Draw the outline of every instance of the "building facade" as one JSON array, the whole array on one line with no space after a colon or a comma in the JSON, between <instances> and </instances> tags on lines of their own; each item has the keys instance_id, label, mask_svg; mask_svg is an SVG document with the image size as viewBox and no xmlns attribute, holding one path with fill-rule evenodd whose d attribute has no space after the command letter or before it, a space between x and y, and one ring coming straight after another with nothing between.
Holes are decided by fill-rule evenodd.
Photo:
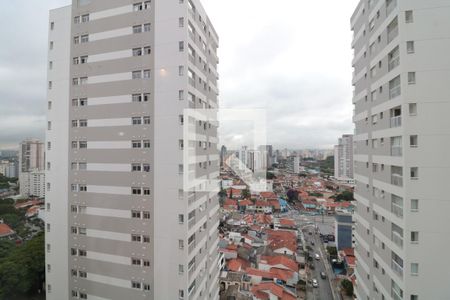
<instances>
[{"instance_id":1,"label":"building facade","mask_svg":"<svg viewBox=\"0 0 450 300\"><path fill-rule=\"evenodd\" d=\"M45 157L44 143L36 139L27 139L22 142L19 146L19 173L32 171L33 170L44 171Z\"/></svg>"},{"instance_id":2,"label":"building facade","mask_svg":"<svg viewBox=\"0 0 450 300\"><path fill-rule=\"evenodd\" d=\"M45 196L46 185L45 176L45 171L34 170L27 172L22 172L19 177L20 187L19 186L20 195L24 197L31 197L44 198Z\"/></svg>"},{"instance_id":3,"label":"building facade","mask_svg":"<svg viewBox=\"0 0 450 300\"><path fill-rule=\"evenodd\" d=\"M334 148L334 177L337 179L352 179L354 175L353 158L353 135L343 135L341 139L340 137L338 143Z\"/></svg>"},{"instance_id":4,"label":"building facade","mask_svg":"<svg viewBox=\"0 0 450 300\"><path fill-rule=\"evenodd\" d=\"M217 143L217 122L212 118L197 116L193 111L218 109L217 66L218 37L200 2L196 0L144 1L114 0L74 0L71 6L50 11L49 29L47 162L52 167L47 169L46 219L49 229L46 233L47 299L218 299L219 258L217 248L218 243L219 205L217 197L220 158Z\"/></svg>"},{"instance_id":5,"label":"building facade","mask_svg":"<svg viewBox=\"0 0 450 300\"><path fill-rule=\"evenodd\" d=\"M447 299L450 294L450 287L448 283L450 262L445 258L450 241L444 237L450 234L448 211L450 203L446 186L450 167L450 159L446 152L450 144L450 120L447 115L450 110L450 4L444 1L432 0L364 0L359 3L351 19L351 25L354 35L352 46L354 50L353 66L355 70L353 78L355 114L355 176L356 184L355 197L358 203L354 217L356 222L356 294L359 299Z\"/></svg>"}]
</instances>

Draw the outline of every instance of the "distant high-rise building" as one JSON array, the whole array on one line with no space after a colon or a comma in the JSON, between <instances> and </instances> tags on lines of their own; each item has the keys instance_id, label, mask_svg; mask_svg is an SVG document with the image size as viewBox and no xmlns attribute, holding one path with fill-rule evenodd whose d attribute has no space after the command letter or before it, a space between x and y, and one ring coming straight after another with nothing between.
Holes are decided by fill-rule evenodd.
<instances>
[{"instance_id":1,"label":"distant high-rise building","mask_svg":"<svg viewBox=\"0 0 450 300\"><path fill-rule=\"evenodd\" d=\"M44 143L36 139L27 139L22 142L19 146L19 173L24 172L28 172L34 170L43 171L45 167L44 168L45 160L45 156Z\"/></svg>"},{"instance_id":2,"label":"distant high-rise building","mask_svg":"<svg viewBox=\"0 0 450 300\"><path fill-rule=\"evenodd\" d=\"M223 165L227 155L227 149L225 145L222 145L220 155L220 161L222 167Z\"/></svg>"},{"instance_id":3,"label":"distant high-rise building","mask_svg":"<svg viewBox=\"0 0 450 300\"><path fill-rule=\"evenodd\" d=\"M355 197L357 201L357 209L354 216L356 223L356 284L355 293L358 299L392 299L397 300L450 299L450 287L448 283L450 264L448 256L450 230L448 184L450 169L450 158L448 151L450 144L450 2L440 0L394 0L372 1L360 1L351 19L351 24L354 34L352 45L354 52L353 67L355 138Z\"/></svg>"},{"instance_id":4,"label":"distant high-rise building","mask_svg":"<svg viewBox=\"0 0 450 300\"><path fill-rule=\"evenodd\" d=\"M214 115L218 105L217 63L218 36L199 0L130 1L126 0L73 0L72 5L50 11L48 66L48 120L46 137L47 161L52 167L47 169L46 214L46 267L47 300L85 299L219 299L218 213L219 207L217 196L220 158L217 143L217 123Z\"/></svg>"},{"instance_id":5,"label":"distant high-rise building","mask_svg":"<svg viewBox=\"0 0 450 300\"><path fill-rule=\"evenodd\" d=\"M353 179L354 174L353 173L353 135L343 135L339 140L338 145L335 146L334 151L334 177L337 179Z\"/></svg>"},{"instance_id":6,"label":"distant high-rise building","mask_svg":"<svg viewBox=\"0 0 450 300\"><path fill-rule=\"evenodd\" d=\"M32 170L32 171L20 173L19 177L20 189L20 195L24 197L31 197L44 198L45 196L46 185L45 176L45 170Z\"/></svg>"},{"instance_id":7,"label":"distant high-rise building","mask_svg":"<svg viewBox=\"0 0 450 300\"><path fill-rule=\"evenodd\" d=\"M1 174L6 177L10 178L14 178L18 177L17 166L17 162L13 161L3 160L1 161L0 162L0 174Z\"/></svg>"}]
</instances>

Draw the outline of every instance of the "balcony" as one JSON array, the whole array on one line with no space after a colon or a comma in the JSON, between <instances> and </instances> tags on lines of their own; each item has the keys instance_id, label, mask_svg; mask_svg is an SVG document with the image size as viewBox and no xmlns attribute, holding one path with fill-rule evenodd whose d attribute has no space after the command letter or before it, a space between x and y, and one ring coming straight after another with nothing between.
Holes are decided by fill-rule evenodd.
<instances>
[{"instance_id":1,"label":"balcony","mask_svg":"<svg viewBox=\"0 0 450 300\"><path fill-rule=\"evenodd\" d=\"M398 21L396 17L388 26L387 29L387 42L388 44L392 41L398 36L399 32Z\"/></svg>"},{"instance_id":2,"label":"balcony","mask_svg":"<svg viewBox=\"0 0 450 300\"><path fill-rule=\"evenodd\" d=\"M191 242L188 246L188 252L189 254L195 249L196 245L196 241L195 240Z\"/></svg>"},{"instance_id":3,"label":"balcony","mask_svg":"<svg viewBox=\"0 0 450 300\"><path fill-rule=\"evenodd\" d=\"M396 58L392 58L388 63L388 71L390 71L394 69L398 66L399 66L400 62L400 57L394 57Z\"/></svg>"},{"instance_id":4,"label":"balcony","mask_svg":"<svg viewBox=\"0 0 450 300\"><path fill-rule=\"evenodd\" d=\"M397 0L390 0L392 1L387 1L386 12L387 17L397 6Z\"/></svg>"},{"instance_id":5,"label":"balcony","mask_svg":"<svg viewBox=\"0 0 450 300\"><path fill-rule=\"evenodd\" d=\"M196 87L196 82L194 78L190 77L188 79L189 84L194 87Z\"/></svg>"},{"instance_id":6,"label":"balcony","mask_svg":"<svg viewBox=\"0 0 450 300\"><path fill-rule=\"evenodd\" d=\"M390 88L389 93L389 99L393 99L401 95L401 86L399 85L397 86L393 86L395 87Z\"/></svg>"},{"instance_id":7,"label":"balcony","mask_svg":"<svg viewBox=\"0 0 450 300\"><path fill-rule=\"evenodd\" d=\"M391 238L394 243L401 248L403 248L403 237L400 235L401 234L395 231L392 231L392 233Z\"/></svg>"},{"instance_id":8,"label":"balcony","mask_svg":"<svg viewBox=\"0 0 450 300\"><path fill-rule=\"evenodd\" d=\"M392 203L391 206L391 212L395 215L400 218L403 218L403 207L396 203Z\"/></svg>"},{"instance_id":9,"label":"balcony","mask_svg":"<svg viewBox=\"0 0 450 300\"><path fill-rule=\"evenodd\" d=\"M394 272L401 277L403 277L403 267L398 263L394 260L392 260L391 263L391 267Z\"/></svg>"},{"instance_id":10,"label":"balcony","mask_svg":"<svg viewBox=\"0 0 450 300\"><path fill-rule=\"evenodd\" d=\"M196 218L194 217L188 220L188 229L191 229L196 223Z\"/></svg>"},{"instance_id":11,"label":"balcony","mask_svg":"<svg viewBox=\"0 0 450 300\"><path fill-rule=\"evenodd\" d=\"M402 175L398 174L395 174L395 173L391 175L391 184L397 186L402 187L403 185L403 179Z\"/></svg>"},{"instance_id":12,"label":"balcony","mask_svg":"<svg viewBox=\"0 0 450 300\"><path fill-rule=\"evenodd\" d=\"M390 128L392 128L401 127L402 125L402 116L394 116L396 117L391 117L390 122Z\"/></svg>"},{"instance_id":13,"label":"balcony","mask_svg":"<svg viewBox=\"0 0 450 300\"><path fill-rule=\"evenodd\" d=\"M402 146L391 146L391 156L401 157L402 155Z\"/></svg>"}]
</instances>

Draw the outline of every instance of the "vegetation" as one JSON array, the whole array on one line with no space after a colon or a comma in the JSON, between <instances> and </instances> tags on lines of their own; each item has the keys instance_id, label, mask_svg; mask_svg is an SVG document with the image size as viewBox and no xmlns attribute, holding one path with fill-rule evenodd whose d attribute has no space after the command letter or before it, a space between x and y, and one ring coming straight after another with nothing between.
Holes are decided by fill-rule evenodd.
<instances>
[{"instance_id":1,"label":"vegetation","mask_svg":"<svg viewBox=\"0 0 450 300\"><path fill-rule=\"evenodd\" d=\"M16 178L8 178L0 174L0 189L8 189L10 186L9 182L13 183L17 182L18 179Z\"/></svg>"},{"instance_id":2,"label":"vegetation","mask_svg":"<svg viewBox=\"0 0 450 300\"><path fill-rule=\"evenodd\" d=\"M308 192L309 196L316 197L323 197L323 194L318 192Z\"/></svg>"},{"instance_id":3,"label":"vegetation","mask_svg":"<svg viewBox=\"0 0 450 300\"><path fill-rule=\"evenodd\" d=\"M330 156L323 160L319 161L319 166L322 173L329 175L333 175L334 173L334 156Z\"/></svg>"},{"instance_id":4,"label":"vegetation","mask_svg":"<svg viewBox=\"0 0 450 300\"><path fill-rule=\"evenodd\" d=\"M297 201L299 200L298 197L298 191L296 190L290 189L287 193L288 201L291 202Z\"/></svg>"},{"instance_id":5,"label":"vegetation","mask_svg":"<svg viewBox=\"0 0 450 300\"><path fill-rule=\"evenodd\" d=\"M328 254L332 257L336 257L337 255L337 248L335 247L328 246L327 249Z\"/></svg>"},{"instance_id":6,"label":"vegetation","mask_svg":"<svg viewBox=\"0 0 450 300\"><path fill-rule=\"evenodd\" d=\"M344 291L347 296L352 296L353 294L353 285L351 281L346 279L343 279L341 283L341 287L342 287Z\"/></svg>"},{"instance_id":7,"label":"vegetation","mask_svg":"<svg viewBox=\"0 0 450 300\"><path fill-rule=\"evenodd\" d=\"M251 197L251 194L249 189L247 188L243 190L242 189L242 194L241 194L244 199L247 199Z\"/></svg>"},{"instance_id":8,"label":"vegetation","mask_svg":"<svg viewBox=\"0 0 450 300\"><path fill-rule=\"evenodd\" d=\"M274 173L272 172L267 172L266 177L269 181L270 180L276 179L276 177Z\"/></svg>"},{"instance_id":9,"label":"vegetation","mask_svg":"<svg viewBox=\"0 0 450 300\"><path fill-rule=\"evenodd\" d=\"M336 195L331 198L334 198L336 202L346 201L353 201L354 199L354 195L352 191L343 191L343 192Z\"/></svg>"},{"instance_id":10,"label":"vegetation","mask_svg":"<svg viewBox=\"0 0 450 300\"><path fill-rule=\"evenodd\" d=\"M34 294L41 289L45 274L44 234L42 232L33 239L22 246L17 247L9 241L0 241L0 254L4 254L0 256L0 299L16 299L20 297Z\"/></svg>"}]
</instances>

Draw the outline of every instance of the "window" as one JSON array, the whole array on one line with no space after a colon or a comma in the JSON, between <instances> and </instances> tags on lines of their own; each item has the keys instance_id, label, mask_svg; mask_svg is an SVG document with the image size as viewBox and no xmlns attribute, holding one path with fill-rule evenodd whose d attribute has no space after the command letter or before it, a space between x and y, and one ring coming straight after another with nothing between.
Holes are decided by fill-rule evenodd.
<instances>
[{"instance_id":1,"label":"window","mask_svg":"<svg viewBox=\"0 0 450 300\"><path fill-rule=\"evenodd\" d=\"M417 276L419 271L419 267L418 263L411 263L411 275L413 276Z\"/></svg>"},{"instance_id":2,"label":"window","mask_svg":"<svg viewBox=\"0 0 450 300\"><path fill-rule=\"evenodd\" d=\"M150 70L144 70L143 73L143 78L145 79L149 79L150 77L150 72L151 74Z\"/></svg>"},{"instance_id":3,"label":"window","mask_svg":"<svg viewBox=\"0 0 450 300\"><path fill-rule=\"evenodd\" d=\"M87 294L80 292L79 295L80 299L87 299Z\"/></svg>"},{"instance_id":4,"label":"window","mask_svg":"<svg viewBox=\"0 0 450 300\"><path fill-rule=\"evenodd\" d=\"M138 79L142 78L142 71L133 71L132 74L132 79Z\"/></svg>"},{"instance_id":5,"label":"window","mask_svg":"<svg viewBox=\"0 0 450 300\"><path fill-rule=\"evenodd\" d=\"M150 123L150 116L144 116L143 119L143 124L149 125Z\"/></svg>"},{"instance_id":6,"label":"window","mask_svg":"<svg viewBox=\"0 0 450 300\"><path fill-rule=\"evenodd\" d=\"M183 224L184 222L184 215L183 214L179 214L178 216L178 220L179 224Z\"/></svg>"},{"instance_id":7,"label":"window","mask_svg":"<svg viewBox=\"0 0 450 300\"><path fill-rule=\"evenodd\" d=\"M135 172L140 172L141 170L141 164L135 163L133 163L132 166L132 171Z\"/></svg>"},{"instance_id":8,"label":"window","mask_svg":"<svg viewBox=\"0 0 450 300\"><path fill-rule=\"evenodd\" d=\"M411 231L411 242L414 243L418 243L419 241L419 232L417 231Z\"/></svg>"},{"instance_id":9,"label":"window","mask_svg":"<svg viewBox=\"0 0 450 300\"><path fill-rule=\"evenodd\" d=\"M184 66L179 66L179 76L183 76L184 74Z\"/></svg>"},{"instance_id":10,"label":"window","mask_svg":"<svg viewBox=\"0 0 450 300\"><path fill-rule=\"evenodd\" d=\"M51 110L52 108L52 101L48 101L48 110Z\"/></svg>"},{"instance_id":11,"label":"window","mask_svg":"<svg viewBox=\"0 0 450 300\"><path fill-rule=\"evenodd\" d=\"M82 127L87 127L87 125L88 121L84 119L83 120L79 120L79 126Z\"/></svg>"},{"instance_id":12,"label":"window","mask_svg":"<svg viewBox=\"0 0 450 300\"><path fill-rule=\"evenodd\" d=\"M416 83L416 73L414 72L408 72L408 84L410 84L411 85Z\"/></svg>"},{"instance_id":13,"label":"window","mask_svg":"<svg viewBox=\"0 0 450 300\"><path fill-rule=\"evenodd\" d=\"M411 10L407 10L409 11L405 11L405 22L408 23L413 23L414 19L413 18L413 11Z\"/></svg>"},{"instance_id":14,"label":"window","mask_svg":"<svg viewBox=\"0 0 450 300\"><path fill-rule=\"evenodd\" d=\"M82 22L84 23L89 22L89 14L84 14L86 15L82 15Z\"/></svg>"},{"instance_id":15,"label":"window","mask_svg":"<svg viewBox=\"0 0 450 300\"><path fill-rule=\"evenodd\" d=\"M150 148L150 140L144 140L143 143L143 147L146 148Z\"/></svg>"},{"instance_id":16,"label":"window","mask_svg":"<svg viewBox=\"0 0 450 300\"><path fill-rule=\"evenodd\" d=\"M185 18L181 17L179 19L179 27L184 27L184 19Z\"/></svg>"},{"instance_id":17,"label":"window","mask_svg":"<svg viewBox=\"0 0 450 300\"><path fill-rule=\"evenodd\" d=\"M52 41L51 40L49 44L49 48L51 51L54 47L54 42Z\"/></svg>"},{"instance_id":18,"label":"window","mask_svg":"<svg viewBox=\"0 0 450 300\"><path fill-rule=\"evenodd\" d=\"M184 41L179 41L179 52L183 52L184 50Z\"/></svg>"},{"instance_id":19,"label":"window","mask_svg":"<svg viewBox=\"0 0 450 300\"><path fill-rule=\"evenodd\" d=\"M143 188L143 194L146 195L150 195L151 193L149 188Z\"/></svg>"},{"instance_id":20,"label":"window","mask_svg":"<svg viewBox=\"0 0 450 300\"><path fill-rule=\"evenodd\" d=\"M184 116L183 115L179 115L179 123L180 125L184 125Z\"/></svg>"},{"instance_id":21,"label":"window","mask_svg":"<svg viewBox=\"0 0 450 300\"><path fill-rule=\"evenodd\" d=\"M141 148L142 146L142 142L138 140L133 140L132 143L132 148Z\"/></svg>"},{"instance_id":22,"label":"window","mask_svg":"<svg viewBox=\"0 0 450 300\"><path fill-rule=\"evenodd\" d=\"M49 81L48 84L48 89L51 90L52 88L52 81Z\"/></svg>"},{"instance_id":23,"label":"window","mask_svg":"<svg viewBox=\"0 0 450 300\"><path fill-rule=\"evenodd\" d=\"M142 123L142 118L140 117L133 117L132 120L132 124L135 125L141 125Z\"/></svg>"},{"instance_id":24,"label":"window","mask_svg":"<svg viewBox=\"0 0 450 300\"><path fill-rule=\"evenodd\" d=\"M148 164L143 164L142 167L144 172L150 172L150 165Z\"/></svg>"},{"instance_id":25,"label":"window","mask_svg":"<svg viewBox=\"0 0 450 300\"><path fill-rule=\"evenodd\" d=\"M145 47L144 48L144 55L150 55L151 53L151 47L149 46Z\"/></svg>"},{"instance_id":26,"label":"window","mask_svg":"<svg viewBox=\"0 0 450 300\"><path fill-rule=\"evenodd\" d=\"M80 16L75 16L74 19L74 24L79 24L80 22Z\"/></svg>"},{"instance_id":27,"label":"window","mask_svg":"<svg viewBox=\"0 0 450 300\"><path fill-rule=\"evenodd\" d=\"M179 264L178 268L178 272L179 274L183 274L184 272L184 265L180 264Z\"/></svg>"},{"instance_id":28,"label":"window","mask_svg":"<svg viewBox=\"0 0 450 300\"><path fill-rule=\"evenodd\" d=\"M184 90L179 90L178 95L179 95L178 99L180 100L184 100Z\"/></svg>"},{"instance_id":29,"label":"window","mask_svg":"<svg viewBox=\"0 0 450 300\"><path fill-rule=\"evenodd\" d=\"M87 186L85 185L79 185L79 191L82 192L87 192Z\"/></svg>"},{"instance_id":30,"label":"window","mask_svg":"<svg viewBox=\"0 0 450 300\"><path fill-rule=\"evenodd\" d=\"M417 199L411 199L411 211L413 212L417 212L419 209L419 200Z\"/></svg>"},{"instance_id":31,"label":"window","mask_svg":"<svg viewBox=\"0 0 450 300\"><path fill-rule=\"evenodd\" d=\"M409 112L410 116L414 116L417 115L417 103L410 103L409 106Z\"/></svg>"},{"instance_id":32,"label":"window","mask_svg":"<svg viewBox=\"0 0 450 300\"><path fill-rule=\"evenodd\" d=\"M419 300L418 295L411 295L410 298L410 300L418 300L418 298Z\"/></svg>"},{"instance_id":33,"label":"window","mask_svg":"<svg viewBox=\"0 0 450 300\"><path fill-rule=\"evenodd\" d=\"M412 180L417 180L418 178L418 167L411 167L410 170L410 176Z\"/></svg>"},{"instance_id":34,"label":"window","mask_svg":"<svg viewBox=\"0 0 450 300\"><path fill-rule=\"evenodd\" d=\"M135 242L141 242L141 237L140 235L132 234L132 241Z\"/></svg>"},{"instance_id":35,"label":"window","mask_svg":"<svg viewBox=\"0 0 450 300\"><path fill-rule=\"evenodd\" d=\"M150 267L150 261L148 260L143 260L143 266L146 267Z\"/></svg>"},{"instance_id":36,"label":"window","mask_svg":"<svg viewBox=\"0 0 450 300\"><path fill-rule=\"evenodd\" d=\"M72 80L72 84L75 85L79 85L79 78L73 78Z\"/></svg>"},{"instance_id":37,"label":"window","mask_svg":"<svg viewBox=\"0 0 450 300\"><path fill-rule=\"evenodd\" d=\"M184 149L184 140L179 140L179 149L182 150Z\"/></svg>"},{"instance_id":38,"label":"window","mask_svg":"<svg viewBox=\"0 0 450 300\"><path fill-rule=\"evenodd\" d=\"M148 102L150 99L150 93L144 93L143 96L143 100L144 102Z\"/></svg>"},{"instance_id":39,"label":"window","mask_svg":"<svg viewBox=\"0 0 450 300\"><path fill-rule=\"evenodd\" d=\"M132 281L132 288L137 289L141 289L141 283L139 282Z\"/></svg>"},{"instance_id":40,"label":"window","mask_svg":"<svg viewBox=\"0 0 450 300\"><path fill-rule=\"evenodd\" d=\"M143 6L142 3L137 3L133 5L133 11L135 11L135 12L143 10Z\"/></svg>"},{"instance_id":41,"label":"window","mask_svg":"<svg viewBox=\"0 0 450 300\"><path fill-rule=\"evenodd\" d=\"M149 32L151 29L151 24L149 23L145 24L144 25L144 32Z\"/></svg>"},{"instance_id":42,"label":"window","mask_svg":"<svg viewBox=\"0 0 450 300\"><path fill-rule=\"evenodd\" d=\"M80 141L79 144L79 148L82 149L86 149L87 147L87 142L85 141Z\"/></svg>"},{"instance_id":43,"label":"window","mask_svg":"<svg viewBox=\"0 0 450 300\"><path fill-rule=\"evenodd\" d=\"M87 251L85 250L78 250L78 255L81 257L86 257L87 255Z\"/></svg>"},{"instance_id":44,"label":"window","mask_svg":"<svg viewBox=\"0 0 450 300\"><path fill-rule=\"evenodd\" d=\"M414 41L407 41L407 52L408 54L412 54L415 53L415 46Z\"/></svg>"},{"instance_id":45,"label":"window","mask_svg":"<svg viewBox=\"0 0 450 300\"><path fill-rule=\"evenodd\" d=\"M53 68L53 62L51 61L49 61L49 69L52 70Z\"/></svg>"},{"instance_id":46,"label":"window","mask_svg":"<svg viewBox=\"0 0 450 300\"><path fill-rule=\"evenodd\" d=\"M141 195L142 191L141 188L135 187L133 187L132 190L132 195Z\"/></svg>"},{"instance_id":47,"label":"window","mask_svg":"<svg viewBox=\"0 0 450 300\"><path fill-rule=\"evenodd\" d=\"M143 284L143 290L146 291L150 291L150 285L148 284Z\"/></svg>"},{"instance_id":48,"label":"window","mask_svg":"<svg viewBox=\"0 0 450 300\"><path fill-rule=\"evenodd\" d=\"M150 243L150 237L146 235L143 235L143 243Z\"/></svg>"},{"instance_id":49,"label":"window","mask_svg":"<svg viewBox=\"0 0 450 300\"><path fill-rule=\"evenodd\" d=\"M136 258L132 258L131 261L132 261L132 265L136 265L140 266L141 264L141 260Z\"/></svg>"},{"instance_id":50,"label":"window","mask_svg":"<svg viewBox=\"0 0 450 300\"><path fill-rule=\"evenodd\" d=\"M87 273L83 271L79 271L78 274L79 272L79 277L82 278L87 278Z\"/></svg>"},{"instance_id":51,"label":"window","mask_svg":"<svg viewBox=\"0 0 450 300\"><path fill-rule=\"evenodd\" d=\"M81 38L81 43L85 43L89 42L89 35L82 35Z\"/></svg>"},{"instance_id":52,"label":"window","mask_svg":"<svg viewBox=\"0 0 450 300\"><path fill-rule=\"evenodd\" d=\"M142 25L135 25L137 26L133 26L133 32L134 34L141 33L142 31Z\"/></svg>"},{"instance_id":53,"label":"window","mask_svg":"<svg viewBox=\"0 0 450 300\"><path fill-rule=\"evenodd\" d=\"M181 240L180 238L179 243L179 249L184 249L184 240Z\"/></svg>"},{"instance_id":54,"label":"window","mask_svg":"<svg viewBox=\"0 0 450 300\"><path fill-rule=\"evenodd\" d=\"M143 219L150 219L150 212L148 211L144 211L143 214Z\"/></svg>"},{"instance_id":55,"label":"window","mask_svg":"<svg viewBox=\"0 0 450 300\"><path fill-rule=\"evenodd\" d=\"M80 77L80 85L84 85L88 83L88 78L86 77Z\"/></svg>"},{"instance_id":56,"label":"window","mask_svg":"<svg viewBox=\"0 0 450 300\"><path fill-rule=\"evenodd\" d=\"M142 95L140 94L133 94L132 97L132 102L141 102L142 100Z\"/></svg>"},{"instance_id":57,"label":"window","mask_svg":"<svg viewBox=\"0 0 450 300\"><path fill-rule=\"evenodd\" d=\"M417 148L418 146L418 136L416 135L410 135L410 147L413 148Z\"/></svg>"},{"instance_id":58,"label":"window","mask_svg":"<svg viewBox=\"0 0 450 300\"><path fill-rule=\"evenodd\" d=\"M144 4L144 9L150 9L151 5L151 1L145 1Z\"/></svg>"},{"instance_id":59,"label":"window","mask_svg":"<svg viewBox=\"0 0 450 300\"><path fill-rule=\"evenodd\" d=\"M52 125L51 121L48 121L47 128L49 130L51 130L52 129Z\"/></svg>"},{"instance_id":60,"label":"window","mask_svg":"<svg viewBox=\"0 0 450 300\"><path fill-rule=\"evenodd\" d=\"M142 54L142 48L135 48L132 50L133 56L141 56Z\"/></svg>"}]
</instances>

